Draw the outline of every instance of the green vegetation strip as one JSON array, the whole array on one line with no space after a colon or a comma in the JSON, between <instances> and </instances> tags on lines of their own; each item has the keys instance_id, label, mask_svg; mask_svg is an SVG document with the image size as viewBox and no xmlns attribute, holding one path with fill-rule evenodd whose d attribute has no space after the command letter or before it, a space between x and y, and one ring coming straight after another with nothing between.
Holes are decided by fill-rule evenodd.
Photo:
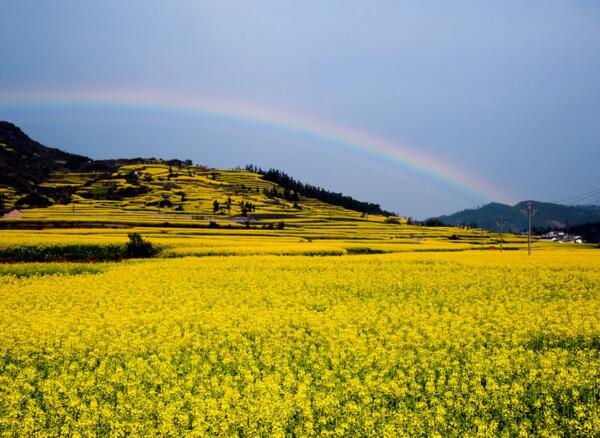
<instances>
[{"instance_id":1,"label":"green vegetation strip","mask_svg":"<svg viewBox=\"0 0 600 438\"><path fill-rule=\"evenodd\" d=\"M0 261L5 262L13 262L17 261L22 262L64 261L81 260L96 261L119 260L123 258L124 254L123 245L114 244L102 245L80 244L69 244L71 245L31 246L20 246L0 248Z\"/></svg>"},{"instance_id":2,"label":"green vegetation strip","mask_svg":"<svg viewBox=\"0 0 600 438\"><path fill-rule=\"evenodd\" d=\"M104 272L106 268L107 264L84 264L62 263L28 263L24 264L21 263L17 264L8 264L0 265L0 276L12 276L18 278L52 275L71 275L96 274Z\"/></svg>"}]
</instances>

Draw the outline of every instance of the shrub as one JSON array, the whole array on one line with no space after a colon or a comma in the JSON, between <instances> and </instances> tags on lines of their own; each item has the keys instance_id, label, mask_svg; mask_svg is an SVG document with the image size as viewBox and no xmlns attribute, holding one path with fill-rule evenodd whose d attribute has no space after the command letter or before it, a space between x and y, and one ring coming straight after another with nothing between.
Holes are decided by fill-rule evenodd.
<instances>
[{"instance_id":1,"label":"shrub","mask_svg":"<svg viewBox=\"0 0 600 438\"><path fill-rule=\"evenodd\" d=\"M349 247L351 248L346 248L347 254L381 254L386 253L386 251L379 249L375 249L368 247Z\"/></svg>"},{"instance_id":2,"label":"shrub","mask_svg":"<svg viewBox=\"0 0 600 438\"><path fill-rule=\"evenodd\" d=\"M150 241L145 241L139 233L129 233L128 236L130 240L126 245L125 252L125 256L129 258L144 258L151 257L157 253L156 249L152 245Z\"/></svg>"}]
</instances>

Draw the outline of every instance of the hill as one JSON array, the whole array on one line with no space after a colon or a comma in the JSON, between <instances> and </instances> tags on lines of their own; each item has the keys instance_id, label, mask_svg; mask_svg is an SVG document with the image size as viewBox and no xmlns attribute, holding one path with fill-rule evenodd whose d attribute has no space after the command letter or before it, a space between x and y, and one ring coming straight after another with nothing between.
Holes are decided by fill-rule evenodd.
<instances>
[{"instance_id":1,"label":"hill","mask_svg":"<svg viewBox=\"0 0 600 438\"><path fill-rule=\"evenodd\" d=\"M196 217L234 218L239 221L267 219L295 218L316 215L358 217L368 214L393 215L384 211L376 204L358 201L350 197L297 181L282 172L273 170L247 169L221 170L193 164L191 160L166 160L151 158L96 160L47 147L31 139L19 127L7 122L0 122L0 198L5 207L42 208L58 205L71 205L73 211L91 207L164 214L168 212Z\"/></svg>"},{"instance_id":2,"label":"hill","mask_svg":"<svg viewBox=\"0 0 600 438\"><path fill-rule=\"evenodd\" d=\"M522 214L522 210L526 209L528 201L524 201L512 206L499 203L490 203L475 209L468 209L449 215L440 216L429 220L437 220L447 225L454 226L470 226L479 227L490 230L497 230L500 216L506 223L505 229L514 232L524 231L527 227L527 217ZM531 201L533 208L537 211L532 220L533 227L543 229L547 228L556 229L562 229L573 225L596 222L600 221L600 207L594 206L569 206L535 201Z\"/></svg>"}]
</instances>

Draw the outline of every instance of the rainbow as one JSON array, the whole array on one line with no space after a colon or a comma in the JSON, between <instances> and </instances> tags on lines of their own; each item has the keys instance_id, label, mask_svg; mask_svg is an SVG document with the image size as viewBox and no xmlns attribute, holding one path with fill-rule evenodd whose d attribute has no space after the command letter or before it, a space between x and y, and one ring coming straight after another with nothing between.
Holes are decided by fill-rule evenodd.
<instances>
[{"instance_id":1,"label":"rainbow","mask_svg":"<svg viewBox=\"0 0 600 438\"><path fill-rule=\"evenodd\" d=\"M350 127L336 124L322 119L271 108L259 104L204 96L197 97L165 92L112 89L76 90L66 90L18 91L0 92L0 109L29 109L88 107L103 109L118 109L215 117L264 126L270 129L283 130L294 135L307 137L317 141L335 145L352 151L366 154L456 189L480 200L510 202L514 197L502 192L498 187L473 172L419 151L414 147L408 147Z\"/></svg>"}]
</instances>

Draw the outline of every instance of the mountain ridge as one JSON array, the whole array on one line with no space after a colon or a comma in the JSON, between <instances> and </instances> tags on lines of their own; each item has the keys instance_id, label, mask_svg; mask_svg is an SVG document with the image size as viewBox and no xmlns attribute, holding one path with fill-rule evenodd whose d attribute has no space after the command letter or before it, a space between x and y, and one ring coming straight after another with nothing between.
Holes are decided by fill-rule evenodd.
<instances>
[{"instance_id":1,"label":"mountain ridge","mask_svg":"<svg viewBox=\"0 0 600 438\"><path fill-rule=\"evenodd\" d=\"M572 225L600 222L600 207L592 205L570 206L547 202L529 200L520 202L512 206L505 204L494 202L489 203L477 208L462 210L452 214L433 217L427 220L432 221L436 220L444 224L452 226L466 226L479 227L490 230L498 231L500 218L505 222L504 228L506 231L521 232L527 229L528 221L526 215L522 213L530 201L535 212L532 221L532 227L542 229L565 229Z\"/></svg>"}]
</instances>

